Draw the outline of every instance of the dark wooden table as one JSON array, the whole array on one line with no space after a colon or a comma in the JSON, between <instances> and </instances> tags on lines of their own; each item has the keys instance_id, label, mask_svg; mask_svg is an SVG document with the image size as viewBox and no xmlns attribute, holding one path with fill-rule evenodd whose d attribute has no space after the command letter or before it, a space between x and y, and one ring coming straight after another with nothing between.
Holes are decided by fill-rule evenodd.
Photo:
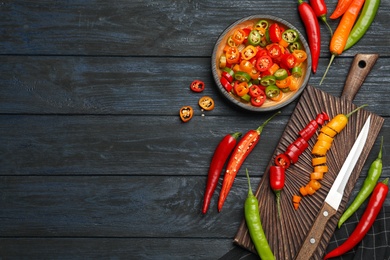
<instances>
[{"instance_id":1,"label":"dark wooden table","mask_svg":"<svg viewBox=\"0 0 390 260\"><path fill-rule=\"evenodd\" d=\"M218 36L229 24L245 16L257 14L270 14L284 18L304 33L304 28L298 14L296 1L275 0L271 1L143 1L139 0L83 1L5 0L0 3L0 259L86 259L90 258L125 259L217 259L235 247L232 242L243 216L243 203L247 194L247 184L244 171L240 171L222 213L216 211L217 193L207 215L201 215L201 206L208 168L214 149L224 135L234 131L245 131L258 127L271 113L248 113L234 107L219 94L211 74L211 53ZM325 26L321 23L322 47L318 72L311 77L308 83L334 96L340 96L353 57L358 53L378 53L380 57L354 100L356 105L369 104L367 109L385 118L385 123L379 135L384 136L383 167L382 179L389 176L390 110L390 40L389 36L390 2L383 0L374 22L364 37L357 45L336 58L324 83L318 85L330 57L328 47L330 36ZM282 113L265 128L259 145L248 158L244 166L251 169L253 186L258 184L297 101L282 109ZM190 92L189 85L195 78L206 83L204 94L215 98L216 106L212 112L195 109L195 117L188 123L182 123L177 113L182 105L197 107L198 95ZM370 154L354 192L358 190L379 150L379 137ZM334 10L337 0L327 0L329 14ZM388 198L383 209L389 218L390 202ZM333 29L339 21L329 21Z\"/></svg>"}]
</instances>

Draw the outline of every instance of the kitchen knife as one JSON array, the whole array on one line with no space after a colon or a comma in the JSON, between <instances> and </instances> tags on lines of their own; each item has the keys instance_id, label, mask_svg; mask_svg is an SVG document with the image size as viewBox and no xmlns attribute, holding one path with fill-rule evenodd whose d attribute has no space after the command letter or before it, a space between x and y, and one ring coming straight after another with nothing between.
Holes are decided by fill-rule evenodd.
<instances>
[{"instance_id":1,"label":"kitchen knife","mask_svg":"<svg viewBox=\"0 0 390 260\"><path fill-rule=\"evenodd\" d=\"M344 193L344 189L364 147L368 136L370 125L370 120L371 116L369 116L364 125L355 142L337 176L324 202L316 219L300 249L296 258L296 260L307 260L311 258L319 243L327 223L332 216L336 214L342 199Z\"/></svg>"}]
</instances>

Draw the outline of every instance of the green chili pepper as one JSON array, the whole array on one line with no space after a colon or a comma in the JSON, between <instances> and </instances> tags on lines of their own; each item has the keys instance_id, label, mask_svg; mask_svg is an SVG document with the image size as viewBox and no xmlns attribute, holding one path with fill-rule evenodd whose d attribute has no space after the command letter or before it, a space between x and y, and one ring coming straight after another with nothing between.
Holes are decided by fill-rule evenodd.
<instances>
[{"instance_id":1,"label":"green chili pepper","mask_svg":"<svg viewBox=\"0 0 390 260\"><path fill-rule=\"evenodd\" d=\"M260 44L261 40L261 36L259 32L260 31L254 30L252 30L249 34L248 39L248 43L255 46Z\"/></svg>"},{"instance_id":2,"label":"green chili pepper","mask_svg":"<svg viewBox=\"0 0 390 260\"><path fill-rule=\"evenodd\" d=\"M298 40L299 36L298 32L293 29L289 29L285 31L284 31L282 35L282 37L286 42L291 43L292 43Z\"/></svg>"},{"instance_id":3,"label":"green chili pepper","mask_svg":"<svg viewBox=\"0 0 390 260\"><path fill-rule=\"evenodd\" d=\"M302 45L301 45L298 41L294 42L288 45L290 46L288 47L291 53L295 50L299 50L302 49Z\"/></svg>"},{"instance_id":4,"label":"green chili pepper","mask_svg":"<svg viewBox=\"0 0 390 260\"><path fill-rule=\"evenodd\" d=\"M244 213L245 211L245 218L251 239L255 247L257 252L261 259L265 260L270 259L274 260L275 258L271 249L268 242L263 229L262 226L259 211L259 204L257 199L254 195L251 188L250 180L248 170L246 171L248 182L249 189L247 198L245 202Z\"/></svg>"},{"instance_id":5,"label":"green chili pepper","mask_svg":"<svg viewBox=\"0 0 390 260\"><path fill-rule=\"evenodd\" d=\"M259 27L260 29L260 27L266 29L267 29L269 24L268 23L266 20L261 20L259 21L255 24L255 28Z\"/></svg>"},{"instance_id":6,"label":"green chili pepper","mask_svg":"<svg viewBox=\"0 0 390 260\"><path fill-rule=\"evenodd\" d=\"M383 139L382 135L380 150L378 154L378 157L374 160L370 166L367 176L360 190L356 196L354 200L348 208L339 219L338 225L339 229L343 223L357 210L370 195L374 189L380 176L382 172L382 153Z\"/></svg>"},{"instance_id":7,"label":"green chili pepper","mask_svg":"<svg viewBox=\"0 0 390 260\"><path fill-rule=\"evenodd\" d=\"M276 71L274 74L276 80L282 80L288 77L288 73L286 69L282 68L281 68L277 70Z\"/></svg>"},{"instance_id":8,"label":"green chili pepper","mask_svg":"<svg viewBox=\"0 0 390 260\"><path fill-rule=\"evenodd\" d=\"M247 73L242 71L238 71L234 74L234 78L239 81L242 82L249 82L251 80L251 76Z\"/></svg>"},{"instance_id":9,"label":"green chili pepper","mask_svg":"<svg viewBox=\"0 0 390 260\"><path fill-rule=\"evenodd\" d=\"M280 90L276 85L270 85L266 87L265 92L266 96L269 98L273 98L279 96Z\"/></svg>"},{"instance_id":10,"label":"green chili pepper","mask_svg":"<svg viewBox=\"0 0 390 260\"><path fill-rule=\"evenodd\" d=\"M264 86L274 85L276 82L275 76L271 75L267 75L267 76L262 77L260 81L260 84Z\"/></svg>"},{"instance_id":11,"label":"green chili pepper","mask_svg":"<svg viewBox=\"0 0 390 260\"><path fill-rule=\"evenodd\" d=\"M366 0L363 7L359 17L351 31L348 37L347 42L344 48L344 51L350 48L354 45L363 37L365 33L368 29L373 21L375 17L380 4L380 0Z\"/></svg>"}]
</instances>

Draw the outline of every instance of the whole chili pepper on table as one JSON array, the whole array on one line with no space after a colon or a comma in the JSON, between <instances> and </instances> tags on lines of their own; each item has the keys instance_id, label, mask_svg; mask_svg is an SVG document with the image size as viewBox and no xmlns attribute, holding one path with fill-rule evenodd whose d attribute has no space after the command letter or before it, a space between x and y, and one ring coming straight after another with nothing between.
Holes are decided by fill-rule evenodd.
<instances>
[{"instance_id":1,"label":"whole chili pepper on table","mask_svg":"<svg viewBox=\"0 0 390 260\"><path fill-rule=\"evenodd\" d=\"M316 16L323 21L323 22L327 27L330 32L331 37L333 34L333 32L330 26L327 21L327 8L326 4L324 0L309 0L309 2Z\"/></svg>"},{"instance_id":2,"label":"whole chili pepper on table","mask_svg":"<svg viewBox=\"0 0 390 260\"><path fill-rule=\"evenodd\" d=\"M273 190L276 196L277 208L278 216L279 218L281 213L280 204L280 200L281 192L284 186L285 182L285 168L280 166L271 166L269 172L269 177L271 189Z\"/></svg>"},{"instance_id":3,"label":"whole chili pepper on table","mask_svg":"<svg viewBox=\"0 0 390 260\"><path fill-rule=\"evenodd\" d=\"M229 156L233 150L236 144L238 138L242 135L239 131L235 133L226 135L220 142L217 147L214 153L210 166L208 173L208 177L207 181L206 188L204 195L204 199L203 203L202 212L204 214L206 213L209 207L211 200L213 194L217 186L219 178L221 174L223 168Z\"/></svg>"},{"instance_id":4,"label":"whole chili pepper on table","mask_svg":"<svg viewBox=\"0 0 390 260\"><path fill-rule=\"evenodd\" d=\"M373 224L377 216L382 208L382 206L387 196L389 188L388 187L388 177L384 181L380 182L376 185L366 208L360 220L355 229L351 234L349 238L341 245L324 256L324 260L327 259L343 255L344 254L352 249L362 240Z\"/></svg>"},{"instance_id":5,"label":"whole chili pepper on table","mask_svg":"<svg viewBox=\"0 0 390 260\"><path fill-rule=\"evenodd\" d=\"M347 42L344 48L344 51L350 48L358 42L364 35L372 23L375 17L378 10L380 4L380 0L365 0L365 2L363 6L363 8L359 17L351 31L348 37Z\"/></svg>"},{"instance_id":6,"label":"whole chili pepper on table","mask_svg":"<svg viewBox=\"0 0 390 260\"><path fill-rule=\"evenodd\" d=\"M272 116L268 119L259 127L255 130L249 130L243 137L239 142L232 153L227 166L226 169L219 197L218 206L218 211L221 211L222 207L232 186L236 176L241 166L247 157L256 146L260 139L260 135L263 129L268 122L275 116L281 112L279 111Z\"/></svg>"},{"instance_id":7,"label":"whole chili pepper on table","mask_svg":"<svg viewBox=\"0 0 390 260\"><path fill-rule=\"evenodd\" d=\"M316 73L320 54L321 44L321 36L319 24L318 20L311 6L307 3L302 0L298 0L298 10L302 21L303 21L308 39L309 45L310 50L312 58L312 69L313 73Z\"/></svg>"},{"instance_id":8,"label":"whole chili pepper on table","mask_svg":"<svg viewBox=\"0 0 390 260\"><path fill-rule=\"evenodd\" d=\"M260 216L259 209L259 203L257 199L252 192L250 180L248 170L245 171L247 176L249 189L248 190L248 195L245 201L244 212L246 223L249 233L249 234L257 252L261 259L266 260L274 260L275 258L273 253L270 247L263 229Z\"/></svg>"},{"instance_id":9,"label":"whole chili pepper on table","mask_svg":"<svg viewBox=\"0 0 390 260\"><path fill-rule=\"evenodd\" d=\"M378 180L381 175L382 171L382 155L383 137L382 137L380 149L379 153L377 157L370 166L368 174L364 182L362 187L356 196L354 200L340 218L338 222L339 229L343 223L358 209L369 196L373 191Z\"/></svg>"},{"instance_id":10,"label":"whole chili pepper on table","mask_svg":"<svg viewBox=\"0 0 390 260\"><path fill-rule=\"evenodd\" d=\"M326 76L329 69L335 57L341 55L345 47L350 33L363 5L365 0L353 0L353 1L344 14L341 19L339 24L336 29L331 39L329 50L330 50L331 56L329 63L321 80L319 85L321 85Z\"/></svg>"},{"instance_id":11,"label":"whole chili pepper on table","mask_svg":"<svg viewBox=\"0 0 390 260\"><path fill-rule=\"evenodd\" d=\"M339 0L335 9L331 15L330 16L331 19L336 19L343 15L350 5L351 4L353 0Z\"/></svg>"}]
</instances>

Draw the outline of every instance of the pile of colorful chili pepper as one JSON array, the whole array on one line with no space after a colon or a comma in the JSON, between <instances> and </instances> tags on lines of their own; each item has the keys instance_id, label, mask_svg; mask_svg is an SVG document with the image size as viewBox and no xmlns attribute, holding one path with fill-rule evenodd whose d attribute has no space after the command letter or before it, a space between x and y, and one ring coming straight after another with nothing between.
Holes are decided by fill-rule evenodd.
<instances>
[{"instance_id":1,"label":"pile of colorful chili pepper","mask_svg":"<svg viewBox=\"0 0 390 260\"><path fill-rule=\"evenodd\" d=\"M245 160L256 146L260 140L260 136L263 129L273 117L274 117L281 112L279 111L263 122L264 123L255 130L249 130L237 144L237 140L242 134L238 132L226 135L218 145L214 153L209 169L205 192L203 201L202 212L204 215L207 211L211 202L211 198L216 188L224 166L227 160L228 161L218 202L218 211L221 211L224 203L231 189L236 176Z\"/></svg>"},{"instance_id":2,"label":"pile of colorful chili pepper","mask_svg":"<svg viewBox=\"0 0 390 260\"><path fill-rule=\"evenodd\" d=\"M380 0L339 0L335 10L330 17L332 19L337 19L341 17L340 21L330 41L329 48L331 55L330 61L320 82L321 85L326 76L329 69L335 57L341 55L343 51L347 50L356 44L364 35L374 20L380 4Z\"/></svg>"},{"instance_id":3,"label":"pile of colorful chili pepper","mask_svg":"<svg viewBox=\"0 0 390 260\"><path fill-rule=\"evenodd\" d=\"M285 28L277 22L271 23L266 20L260 20L253 25L242 28L235 29L228 38L222 54L219 58L219 67L221 70L220 82L226 91L238 97L243 101L257 107L262 106L267 99L277 102L280 101L285 93L299 89L300 79L304 73L302 64L307 58L307 54L299 40L299 35L297 31L293 29Z\"/></svg>"}]
</instances>

